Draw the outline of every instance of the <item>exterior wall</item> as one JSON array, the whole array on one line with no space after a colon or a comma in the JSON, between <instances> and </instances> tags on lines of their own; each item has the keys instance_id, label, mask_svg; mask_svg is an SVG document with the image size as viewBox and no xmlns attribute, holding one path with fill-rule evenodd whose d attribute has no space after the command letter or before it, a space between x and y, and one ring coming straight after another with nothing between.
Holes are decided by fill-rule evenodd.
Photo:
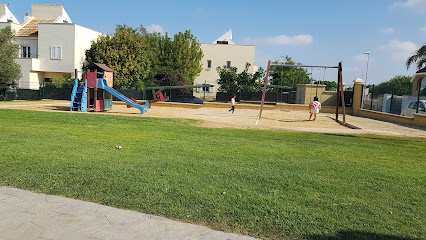
<instances>
[{"instance_id":1,"label":"exterior wall","mask_svg":"<svg viewBox=\"0 0 426 240\"><path fill-rule=\"evenodd\" d=\"M72 69L78 69L78 78L81 78L83 62L85 61L85 51L91 47L92 42L97 40L98 37L103 35L103 33L98 32L85 27L79 25L75 25L75 33L74 40L75 44L74 55L75 56L74 61L74 68Z\"/></svg>"},{"instance_id":2,"label":"exterior wall","mask_svg":"<svg viewBox=\"0 0 426 240\"><path fill-rule=\"evenodd\" d=\"M17 37L16 40L19 45L19 58L22 58L22 47L25 46L30 46L31 52L32 57L37 58L38 52L38 41L37 37ZM34 69L32 70L37 70L38 72L38 69Z\"/></svg>"},{"instance_id":3,"label":"exterior wall","mask_svg":"<svg viewBox=\"0 0 426 240\"><path fill-rule=\"evenodd\" d=\"M39 57L41 64L40 71L49 72L56 72L73 73L75 68L75 62L74 64L75 54L75 24L57 24L47 23L45 24L39 24L39 35L38 39L39 45ZM62 59L59 60L55 59L51 59L50 54L50 46L62 46Z\"/></svg>"},{"instance_id":4,"label":"exterior wall","mask_svg":"<svg viewBox=\"0 0 426 240\"><path fill-rule=\"evenodd\" d=\"M216 67L226 65L227 61L231 61L231 66L237 67L239 72L243 71L247 62L251 64L249 69L249 73L253 72L254 61L255 53L255 46L241 45L212 44L211 44L201 44L201 48L204 54L202 60L202 66L203 68L199 76L195 79L194 84L203 84L205 83L214 85L214 90L208 94L206 91L206 97L215 97L215 94L219 86L218 86L217 82L219 75L216 71ZM200 91L198 92L194 92L194 96L200 97L204 96L204 92ZM207 61L211 59L211 68L207 68Z\"/></svg>"},{"instance_id":5,"label":"exterior wall","mask_svg":"<svg viewBox=\"0 0 426 240\"><path fill-rule=\"evenodd\" d=\"M319 84L318 86L315 84L299 84L297 85L296 96L297 96L296 101L297 104L309 104L316 95L321 103L327 102L326 103L330 102L329 98L333 98L333 92L330 91L326 92L325 89L326 85L323 85ZM334 98L336 99L336 92L334 92ZM334 104L335 104L336 100L335 99ZM325 105L327 104L322 104Z\"/></svg>"},{"instance_id":6,"label":"exterior wall","mask_svg":"<svg viewBox=\"0 0 426 240\"><path fill-rule=\"evenodd\" d=\"M413 117L407 117L388 113L372 111L371 110L359 109L359 113L358 116L375 119L400 124L406 124L418 126L422 127L426 127L426 115L414 114Z\"/></svg>"},{"instance_id":7,"label":"exterior wall","mask_svg":"<svg viewBox=\"0 0 426 240\"><path fill-rule=\"evenodd\" d=\"M5 22L0 22L0 29L2 29L6 27L11 27L11 28L14 32L15 34L20 30L22 26L18 24Z\"/></svg>"},{"instance_id":8,"label":"exterior wall","mask_svg":"<svg viewBox=\"0 0 426 240\"><path fill-rule=\"evenodd\" d=\"M39 59L33 58L18 58L20 59L16 59L16 61L21 67L21 71L22 75L20 79L19 77L18 84L19 82L18 87L24 89L32 89L36 90L39 89L39 77L36 71L40 70L40 63Z\"/></svg>"},{"instance_id":9,"label":"exterior wall","mask_svg":"<svg viewBox=\"0 0 426 240\"><path fill-rule=\"evenodd\" d=\"M7 22L11 20L13 23L18 24L19 24L19 22L15 16L12 13L6 5L7 4L0 4L0 22Z\"/></svg>"},{"instance_id":10,"label":"exterior wall","mask_svg":"<svg viewBox=\"0 0 426 240\"><path fill-rule=\"evenodd\" d=\"M41 19L58 19L56 18L62 17L64 9L62 5L32 5L32 13L33 17Z\"/></svg>"}]
</instances>

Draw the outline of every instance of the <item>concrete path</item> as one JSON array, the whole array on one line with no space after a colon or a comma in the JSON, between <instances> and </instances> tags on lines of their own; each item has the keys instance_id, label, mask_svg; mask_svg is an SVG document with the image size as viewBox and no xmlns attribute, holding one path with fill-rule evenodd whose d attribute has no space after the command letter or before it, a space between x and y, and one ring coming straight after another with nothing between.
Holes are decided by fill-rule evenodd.
<instances>
[{"instance_id":1,"label":"concrete path","mask_svg":"<svg viewBox=\"0 0 426 240\"><path fill-rule=\"evenodd\" d=\"M127 210L123 210L88 202L61 197L35 193L14 188L0 187L0 240L57 240L77 239L81 240L112 239L116 240L149 239L165 240L170 239L194 239L252 240L256 238L215 231L202 226L179 222L160 217Z\"/></svg>"}]
</instances>

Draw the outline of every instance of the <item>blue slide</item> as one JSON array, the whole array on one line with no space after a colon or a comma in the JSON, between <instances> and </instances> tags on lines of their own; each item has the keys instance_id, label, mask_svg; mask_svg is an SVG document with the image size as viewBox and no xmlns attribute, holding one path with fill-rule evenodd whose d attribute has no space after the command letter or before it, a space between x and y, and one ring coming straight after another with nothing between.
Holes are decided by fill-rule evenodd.
<instances>
[{"instance_id":1,"label":"blue slide","mask_svg":"<svg viewBox=\"0 0 426 240\"><path fill-rule=\"evenodd\" d=\"M106 79L98 79L98 88L103 89L122 101L131 106L140 110L141 112L141 114L147 113L147 109L150 108L150 105L148 101L147 100L145 106L140 105L134 102L130 99L125 96L116 90L108 86L107 81Z\"/></svg>"}]
</instances>

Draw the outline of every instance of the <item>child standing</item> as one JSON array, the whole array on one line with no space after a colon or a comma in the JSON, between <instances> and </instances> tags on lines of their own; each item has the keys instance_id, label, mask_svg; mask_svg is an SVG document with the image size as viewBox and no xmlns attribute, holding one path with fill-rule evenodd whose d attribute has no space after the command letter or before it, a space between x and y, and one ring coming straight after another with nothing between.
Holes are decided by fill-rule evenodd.
<instances>
[{"instance_id":1,"label":"child standing","mask_svg":"<svg viewBox=\"0 0 426 240\"><path fill-rule=\"evenodd\" d=\"M310 106L310 116L308 121L310 121L312 117L313 114L314 116L313 121L317 120L316 119L316 115L319 114L319 110L321 109L321 104L318 100L318 97L314 97L314 100L310 103L309 108Z\"/></svg>"},{"instance_id":2,"label":"child standing","mask_svg":"<svg viewBox=\"0 0 426 240\"><path fill-rule=\"evenodd\" d=\"M232 111L232 113L234 113L235 107L236 101L235 103L236 95L234 95L231 99L231 109L230 108L229 112Z\"/></svg>"}]
</instances>

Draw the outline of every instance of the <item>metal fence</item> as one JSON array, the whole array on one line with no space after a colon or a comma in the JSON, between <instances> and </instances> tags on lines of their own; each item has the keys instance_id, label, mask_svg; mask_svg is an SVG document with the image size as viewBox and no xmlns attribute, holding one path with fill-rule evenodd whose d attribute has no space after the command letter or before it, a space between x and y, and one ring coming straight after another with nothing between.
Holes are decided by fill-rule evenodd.
<instances>
[{"instance_id":1,"label":"metal fence","mask_svg":"<svg viewBox=\"0 0 426 240\"><path fill-rule=\"evenodd\" d=\"M260 102L262 99L262 92L240 92L236 94L223 92L217 92L216 95L216 101L223 102L225 102L230 101L233 96L236 95L236 101L241 102ZM288 90L290 91L285 91L274 93L268 93L268 91L265 95L265 102L278 103L295 103L296 99L296 91L294 91Z\"/></svg>"},{"instance_id":2,"label":"metal fence","mask_svg":"<svg viewBox=\"0 0 426 240\"><path fill-rule=\"evenodd\" d=\"M410 83L406 84L398 84L388 85L384 87L377 86L373 84L367 87L364 93L363 109L371 110L399 115L406 115L405 113L411 102L417 102L422 100L426 100L426 92L425 87L426 81L420 82L420 91L416 91L417 88ZM422 112L423 110L421 107L420 109ZM419 111L416 108L415 111Z\"/></svg>"}]
</instances>

